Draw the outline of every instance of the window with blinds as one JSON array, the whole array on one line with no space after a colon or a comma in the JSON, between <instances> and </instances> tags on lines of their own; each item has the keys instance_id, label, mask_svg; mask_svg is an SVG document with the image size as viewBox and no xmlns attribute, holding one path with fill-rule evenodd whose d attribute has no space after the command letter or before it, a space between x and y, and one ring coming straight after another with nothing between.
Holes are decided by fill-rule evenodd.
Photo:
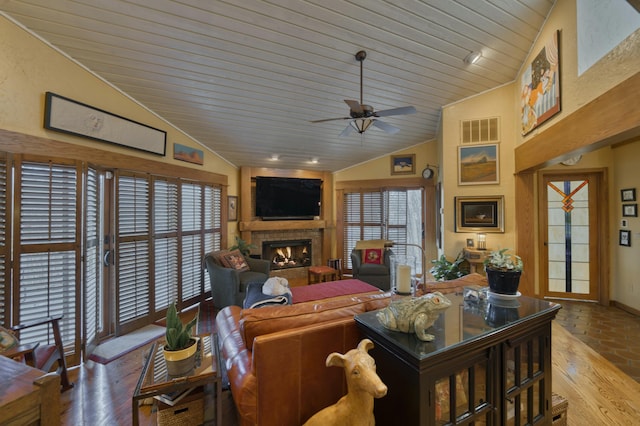
<instances>
[{"instance_id":1,"label":"window with blinds","mask_svg":"<svg viewBox=\"0 0 640 426\"><path fill-rule=\"evenodd\" d=\"M123 173L118 174L117 185L117 222L116 243L117 267L116 271L117 315L118 320L116 326L119 331L123 324L150 314L150 199L149 176L145 174Z\"/></svg>"},{"instance_id":2,"label":"window with blinds","mask_svg":"<svg viewBox=\"0 0 640 426\"><path fill-rule=\"evenodd\" d=\"M10 187L8 179L7 166L7 157L5 153L0 153L0 301L5 301L10 300L10 289L9 274L7 274L9 267L10 253L8 241L9 235L8 221L9 213L7 209L10 204ZM7 327L10 325L8 318L11 312L7 309L10 305L7 303L0 303L0 325Z\"/></svg>"},{"instance_id":3,"label":"window with blinds","mask_svg":"<svg viewBox=\"0 0 640 426\"><path fill-rule=\"evenodd\" d=\"M78 310L79 302L78 293L80 277L78 272L80 263L79 224L79 184L80 166L72 162L56 164L51 162L19 161L18 166L20 186L16 189L20 210L16 256L18 260L18 279L13 288L19 302L14 308L17 312L18 323L31 321L46 316L60 314L64 315L60 325L63 342L69 347L78 348L76 344L79 336ZM22 342L53 342L50 327L33 327L20 334Z\"/></svg>"},{"instance_id":4,"label":"window with blinds","mask_svg":"<svg viewBox=\"0 0 640 426\"><path fill-rule=\"evenodd\" d=\"M133 171L116 171L115 181L105 178L103 171L79 161L0 153L0 324L8 326L49 315L62 314L61 331L71 366L79 361L80 349L91 347L110 319L105 313L109 276L104 276L103 256L106 239L115 247L114 267L115 307L116 333L123 333L151 322L164 313L169 303L177 298L203 300L210 288L201 267L203 253L220 249L222 237L221 208L222 186L173 178L160 177ZM115 224L114 236L105 235L105 189L115 190L113 212ZM49 329L26 329L21 338L25 343L50 341ZM14 192L17 208L11 209ZM12 222L19 224L13 234ZM21 215L13 219L14 210ZM13 264L9 257L14 252Z\"/></svg>"},{"instance_id":5,"label":"window with blinds","mask_svg":"<svg viewBox=\"0 0 640 426\"><path fill-rule=\"evenodd\" d=\"M169 304L178 299L178 231L179 227L178 216L178 185L177 180L169 180L157 178L154 181L153 213L154 221L154 272L155 310L159 311L167 308Z\"/></svg>"},{"instance_id":6,"label":"window with blinds","mask_svg":"<svg viewBox=\"0 0 640 426\"><path fill-rule=\"evenodd\" d=\"M422 220L423 216L422 199L422 189L383 189L347 191L343 194L342 216L343 252L343 259L347 259L346 266L347 270L352 268L350 254L358 240L388 239L398 243L410 243L422 246ZM400 254L413 254L413 248L402 245L393 247L394 252ZM414 248L417 252L418 266L418 274L422 269L422 257L419 248Z\"/></svg>"}]
</instances>

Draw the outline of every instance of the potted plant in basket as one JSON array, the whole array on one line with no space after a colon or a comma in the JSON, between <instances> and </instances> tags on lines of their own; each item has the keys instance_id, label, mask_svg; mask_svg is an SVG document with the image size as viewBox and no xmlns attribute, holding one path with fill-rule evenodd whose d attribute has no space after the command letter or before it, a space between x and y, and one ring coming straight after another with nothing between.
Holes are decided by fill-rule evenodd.
<instances>
[{"instance_id":1,"label":"potted plant in basket","mask_svg":"<svg viewBox=\"0 0 640 426\"><path fill-rule=\"evenodd\" d=\"M520 257L514 254L509 254L507 249L502 249L498 251L493 251L485 258L484 263L490 290L494 293L506 295L517 295L520 277L523 269L523 263Z\"/></svg>"},{"instance_id":2,"label":"potted plant in basket","mask_svg":"<svg viewBox=\"0 0 640 426\"><path fill-rule=\"evenodd\" d=\"M198 339L192 336L192 329L199 318L195 317L186 324L183 324L179 317L177 312L176 303L174 302L167 308L166 327L165 335L166 341L163 352L167 367L167 371L170 376L182 376L187 374L194 368L198 344Z\"/></svg>"}]
</instances>

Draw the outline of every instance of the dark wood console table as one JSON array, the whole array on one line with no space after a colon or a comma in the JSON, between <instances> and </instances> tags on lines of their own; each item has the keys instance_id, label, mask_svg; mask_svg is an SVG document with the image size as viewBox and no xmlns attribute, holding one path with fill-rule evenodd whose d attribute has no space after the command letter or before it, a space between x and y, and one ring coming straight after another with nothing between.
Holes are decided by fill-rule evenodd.
<instances>
[{"instance_id":1,"label":"dark wood console table","mask_svg":"<svg viewBox=\"0 0 640 426\"><path fill-rule=\"evenodd\" d=\"M438 425L477 424L502 425L551 424L551 323L560 308L559 304L523 296L508 300L491 299L482 303L464 301L462 295L446 295L452 302L452 306L442 313L430 330L436 337L433 342L421 342L415 335L387 330L378 322L375 311L356 315L355 320L365 336L373 341L376 346L369 352L376 360L377 372L389 390L385 397L375 400L376 425Z\"/></svg>"}]
</instances>

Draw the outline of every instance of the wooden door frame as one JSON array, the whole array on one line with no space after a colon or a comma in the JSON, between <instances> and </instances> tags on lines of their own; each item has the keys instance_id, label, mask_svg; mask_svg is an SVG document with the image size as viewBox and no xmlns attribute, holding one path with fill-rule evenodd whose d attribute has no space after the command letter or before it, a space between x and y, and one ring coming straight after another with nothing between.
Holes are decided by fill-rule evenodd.
<instances>
[{"instance_id":1,"label":"wooden door frame","mask_svg":"<svg viewBox=\"0 0 640 426\"><path fill-rule=\"evenodd\" d=\"M594 196L589 198L589 211L595 210L597 213L595 218L590 216L589 222L590 234L595 230L596 247L590 247L590 259L599 259L598 263L590 266L590 279L597 279L595 297L600 304L609 304L609 278L608 258L609 249L608 238L609 233L608 226L608 199L607 170L603 168L588 168L584 169L558 170L560 169L540 171L538 175L537 189L538 211L538 258L539 294L544 297L557 297L547 291L546 281L548 277L547 268L548 261L547 238L548 233L546 215L547 206L543 202L546 198L546 187L545 180L554 176L571 177L588 176L593 179L595 187L589 186L595 190ZM592 300L586 295L575 294L572 298L579 299ZM596 272L592 273L595 266Z\"/></svg>"}]
</instances>

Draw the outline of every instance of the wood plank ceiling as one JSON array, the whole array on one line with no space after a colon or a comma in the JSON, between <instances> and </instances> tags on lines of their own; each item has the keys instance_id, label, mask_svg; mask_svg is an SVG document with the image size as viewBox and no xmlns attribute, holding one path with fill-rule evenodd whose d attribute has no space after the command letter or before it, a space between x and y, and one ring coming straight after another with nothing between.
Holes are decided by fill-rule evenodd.
<instances>
[{"instance_id":1,"label":"wood plank ceiling","mask_svg":"<svg viewBox=\"0 0 640 426\"><path fill-rule=\"evenodd\" d=\"M395 0L383 1L361 0L175 0L0 0L0 10L167 120L234 165L336 171L437 137L442 106L514 80L556 0ZM388 134L377 128L339 138L348 119L311 124L310 120L348 116L349 110L343 99L360 99L360 65L354 54L365 49L363 101L378 110L414 105L417 114L386 117L382 121L400 128L397 134ZM462 61L472 51L482 51L482 58L473 66ZM88 96L79 100L100 108L100 100ZM270 161L272 154L279 155L280 161ZM318 164L309 164L312 158L318 158Z\"/></svg>"}]
</instances>

